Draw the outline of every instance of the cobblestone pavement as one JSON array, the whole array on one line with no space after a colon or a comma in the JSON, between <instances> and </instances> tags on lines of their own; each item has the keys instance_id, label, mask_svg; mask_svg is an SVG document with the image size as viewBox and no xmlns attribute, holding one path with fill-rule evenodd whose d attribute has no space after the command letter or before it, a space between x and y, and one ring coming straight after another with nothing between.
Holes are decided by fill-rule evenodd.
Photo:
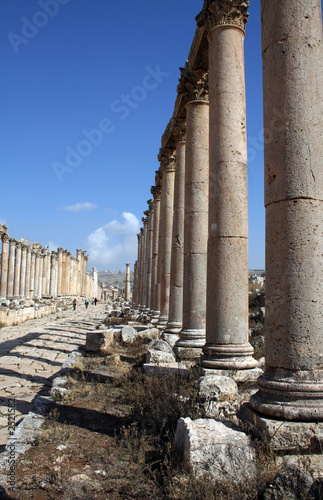
<instances>
[{"instance_id":1,"label":"cobblestone pavement","mask_svg":"<svg viewBox=\"0 0 323 500\"><path fill-rule=\"evenodd\" d=\"M47 393L51 386L51 380L59 370L71 352L85 344L87 331L95 329L106 316L105 305L98 302L97 306L90 306L86 311L83 304L77 307L77 311L67 310L39 319L27 321L16 326L0 328L0 452L9 439L8 424L8 406L15 404L15 424L19 423L24 415L33 409L33 401L36 396Z\"/></svg>"}]
</instances>

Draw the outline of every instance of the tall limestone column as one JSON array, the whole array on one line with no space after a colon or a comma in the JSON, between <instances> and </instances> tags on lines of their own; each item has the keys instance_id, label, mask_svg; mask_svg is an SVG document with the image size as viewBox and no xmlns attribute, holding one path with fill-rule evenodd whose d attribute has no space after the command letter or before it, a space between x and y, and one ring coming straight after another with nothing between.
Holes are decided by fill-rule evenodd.
<instances>
[{"instance_id":1,"label":"tall limestone column","mask_svg":"<svg viewBox=\"0 0 323 500\"><path fill-rule=\"evenodd\" d=\"M148 311L147 290L147 283L148 265L148 261L147 240L148 226L147 211L144 212L145 216L142 218L143 226L142 251L142 260L143 264L142 269L142 307L144 311Z\"/></svg>"},{"instance_id":2,"label":"tall limestone column","mask_svg":"<svg viewBox=\"0 0 323 500\"><path fill-rule=\"evenodd\" d=\"M184 229L185 207L185 144L186 125L184 119L176 119L174 126L174 132L176 139L176 162L175 179L174 198L172 243L171 266L170 288L169 311L169 318L165 332L168 333L179 333L182 328L183 306L183 285L184 263Z\"/></svg>"},{"instance_id":3,"label":"tall limestone column","mask_svg":"<svg viewBox=\"0 0 323 500\"><path fill-rule=\"evenodd\" d=\"M126 263L126 274L125 291L125 300L128 301L130 300L130 263Z\"/></svg>"},{"instance_id":4,"label":"tall limestone column","mask_svg":"<svg viewBox=\"0 0 323 500\"><path fill-rule=\"evenodd\" d=\"M46 271L46 279L45 284L46 282L46 287L44 292L46 296L46 297L50 296L50 282L51 264L51 252L48 248L47 252Z\"/></svg>"},{"instance_id":5,"label":"tall limestone column","mask_svg":"<svg viewBox=\"0 0 323 500\"><path fill-rule=\"evenodd\" d=\"M14 299L19 299L20 297L20 281L21 261L21 243L17 242L16 246L15 259L14 280L14 288L13 293Z\"/></svg>"},{"instance_id":6,"label":"tall limestone column","mask_svg":"<svg viewBox=\"0 0 323 500\"><path fill-rule=\"evenodd\" d=\"M51 270L50 277L50 288L49 293L50 297L56 297L57 295L56 282L56 277L57 261L57 257L55 254L51 254L50 257Z\"/></svg>"},{"instance_id":7,"label":"tall limestone column","mask_svg":"<svg viewBox=\"0 0 323 500\"><path fill-rule=\"evenodd\" d=\"M58 264L57 283L57 296L62 296L62 276L63 270L62 266L63 262L63 248L58 248L58 253L57 260Z\"/></svg>"},{"instance_id":8,"label":"tall limestone column","mask_svg":"<svg viewBox=\"0 0 323 500\"><path fill-rule=\"evenodd\" d=\"M135 261L134 266L134 277L133 286L132 301L134 305L137 305L137 271L138 261Z\"/></svg>"},{"instance_id":9,"label":"tall limestone column","mask_svg":"<svg viewBox=\"0 0 323 500\"><path fill-rule=\"evenodd\" d=\"M13 299L14 287L14 280L15 260L15 256L16 244L19 242L13 238L8 239L10 243L9 252L8 274L7 289L7 298L9 299Z\"/></svg>"},{"instance_id":10,"label":"tall limestone column","mask_svg":"<svg viewBox=\"0 0 323 500\"><path fill-rule=\"evenodd\" d=\"M160 225L161 193L161 180L162 178L159 170L156 174L156 185L151 188L151 192L154 197L154 216L153 243L152 266L152 304L151 321L155 323L157 322L160 314L160 297L159 258L160 258L158 250L159 248L160 229Z\"/></svg>"},{"instance_id":11,"label":"tall limestone column","mask_svg":"<svg viewBox=\"0 0 323 500\"><path fill-rule=\"evenodd\" d=\"M257 411L271 417L302 421L301 430L305 425L304 421L323 421L323 175L322 161L323 155L323 61L321 0L262 0L262 35L265 145L264 155L265 174L266 238L266 274L265 373L258 379L259 391L251 399L251 405ZM273 119L273 111L279 118Z\"/></svg>"},{"instance_id":12,"label":"tall limestone column","mask_svg":"<svg viewBox=\"0 0 323 500\"><path fill-rule=\"evenodd\" d=\"M219 369L248 369L256 367L257 363L252 356L253 349L248 340L248 214L247 169L246 107L245 98L244 51L244 25L248 18L247 10L249 2L245 0L239 0L225 4L220 0L208 3L208 5L197 18L199 25L206 25L208 30L209 50L210 145L209 225L208 238L206 338L201 364L204 368Z\"/></svg>"},{"instance_id":13,"label":"tall limestone column","mask_svg":"<svg viewBox=\"0 0 323 500\"><path fill-rule=\"evenodd\" d=\"M30 298L31 297L30 288L31 268L31 249L29 245L27 248L26 265L26 269L25 288L25 296L26 298Z\"/></svg>"},{"instance_id":14,"label":"tall limestone column","mask_svg":"<svg viewBox=\"0 0 323 500\"><path fill-rule=\"evenodd\" d=\"M2 241L2 247L1 268L1 282L0 295L3 299L7 297L8 272L8 246L9 237L7 233L3 233L1 237Z\"/></svg>"},{"instance_id":15,"label":"tall limestone column","mask_svg":"<svg viewBox=\"0 0 323 500\"><path fill-rule=\"evenodd\" d=\"M39 277L39 288L38 292L39 298L42 298L43 296L43 281L44 263L44 254L42 250L40 252L39 258L40 256Z\"/></svg>"},{"instance_id":16,"label":"tall limestone column","mask_svg":"<svg viewBox=\"0 0 323 500\"><path fill-rule=\"evenodd\" d=\"M180 333L180 338L175 345L178 356L191 358L200 356L202 346L205 344L206 287L207 242L208 222L209 130L208 74L204 70L195 71L181 69L182 75L178 89L178 93L183 93L187 98L186 111L185 195L184 259L183 310L183 327Z\"/></svg>"},{"instance_id":17,"label":"tall limestone column","mask_svg":"<svg viewBox=\"0 0 323 500\"><path fill-rule=\"evenodd\" d=\"M40 275L39 270L40 272L40 249L38 244L34 244L35 250L35 266L34 285L34 296L35 298L39 298L39 293Z\"/></svg>"},{"instance_id":18,"label":"tall limestone column","mask_svg":"<svg viewBox=\"0 0 323 500\"><path fill-rule=\"evenodd\" d=\"M147 202L149 206L148 214L147 231L147 258L148 262L147 271L147 306L150 312L152 307L151 296L152 294L151 289L152 285L151 281L152 271L152 264L153 242L153 238L154 216L154 204L153 200L148 200Z\"/></svg>"},{"instance_id":19,"label":"tall limestone column","mask_svg":"<svg viewBox=\"0 0 323 500\"><path fill-rule=\"evenodd\" d=\"M34 298L35 294L35 271L36 253L37 251L36 250L33 246L31 249L31 258L30 271L29 296L30 298Z\"/></svg>"},{"instance_id":20,"label":"tall limestone column","mask_svg":"<svg viewBox=\"0 0 323 500\"><path fill-rule=\"evenodd\" d=\"M161 245L159 250L161 254L160 281L160 316L158 320L158 328L165 328L167 324L169 315L170 274L171 270L172 231L173 223L174 190L175 178L175 173L176 151L171 148L161 148L158 158L161 163L161 168L163 176L162 181L162 199L161 203L162 237L159 241Z\"/></svg>"},{"instance_id":21,"label":"tall limestone column","mask_svg":"<svg viewBox=\"0 0 323 500\"><path fill-rule=\"evenodd\" d=\"M26 296L26 276L27 256L27 246L24 244L22 244L21 254L21 258L20 279L20 284L19 295L21 299L25 298Z\"/></svg>"}]
</instances>

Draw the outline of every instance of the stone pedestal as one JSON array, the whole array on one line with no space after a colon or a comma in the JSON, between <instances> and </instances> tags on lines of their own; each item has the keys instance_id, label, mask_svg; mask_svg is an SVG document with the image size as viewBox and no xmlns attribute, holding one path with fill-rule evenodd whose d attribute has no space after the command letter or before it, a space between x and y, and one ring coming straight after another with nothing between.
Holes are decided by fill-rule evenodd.
<instances>
[{"instance_id":1,"label":"stone pedestal","mask_svg":"<svg viewBox=\"0 0 323 500\"><path fill-rule=\"evenodd\" d=\"M208 96L207 73L182 70L182 77L178 92L184 92L189 101L186 106L186 146L185 169L185 216L184 239L184 273L183 296L183 327L180 333L180 339L176 342L177 354L182 349L187 353L194 349L198 349L197 353L199 356L199 350L205 343L206 289L207 238L208 222L208 195L209 163L209 109Z\"/></svg>"},{"instance_id":2,"label":"stone pedestal","mask_svg":"<svg viewBox=\"0 0 323 500\"><path fill-rule=\"evenodd\" d=\"M170 288L169 311L169 318L165 332L177 334L181 331L183 323L183 285L184 263L184 247L185 193L185 149L186 145L185 140L186 129L184 121L177 120L174 126L177 140L176 149L176 166L175 177L174 200L174 208L172 242Z\"/></svg>"},{"instance_id":3,"label":"stone pedestal","mask_svg":"<svg viewBox=\"0 0 323 500\"><path fill-rule=\"evenodd\" d=\"M265 373L258 379L259 391L251 399L250 404L254 410L272 418L316 422L323 420L323 233L323 171L322 167L323 149L323 68L321 0L262 0L262 40L263 64L265 152L266 260L266 314ZM273 123L273 110L277 118Z\"/></svg>"},{"instance_id":4,"label":"stone pedestal","mask_svg":"<svg viewBox=\"0 0 323 500\"><path fill-rule=\"evenodd\" d=\"M247 186L247 154L244 55L244 23L247 17L246 11L248 2L236 2L226 9L218 2L214 2L215 6L204 9L198 18L198 23L206 25L208 29L209 47L209 89L210 111L210 179L208 253L207 279L206 340L201 361L203 367L217 369L249 369L258 365L252 357L253 349L248 340L248 209Z\"/></svg>"},{"instance_id":5,"label":"stone pedestal","mask_svg":"<svg viewBox=\"0 0 323 500\"><path fill-rule=\"evenodd\" d=\"M3 233L1 237L2 241L2 247L1 268L1 279L0 296L4 298L8 297L7 296L8 271L8 246L9 237L7 233Z\"/></svg>"},{"instance_id":6,"label":"stone pedestal","mask_svg":"<svg viewBox=\"0 0 323 500\"><path fill-rule=\"evenodd\" d=\"M173 149L161 148L158 158L161 163L162 175L162 194L161 207L162 235L159 240L160 244L159 250L161 254L160 279L160 316L158 320L158 327L164 329L167 324L169 312L170 275L171 267L172 228L173 222L174 189L175 173L175 161L176 153Z\"/></svg>"}]
</instances>

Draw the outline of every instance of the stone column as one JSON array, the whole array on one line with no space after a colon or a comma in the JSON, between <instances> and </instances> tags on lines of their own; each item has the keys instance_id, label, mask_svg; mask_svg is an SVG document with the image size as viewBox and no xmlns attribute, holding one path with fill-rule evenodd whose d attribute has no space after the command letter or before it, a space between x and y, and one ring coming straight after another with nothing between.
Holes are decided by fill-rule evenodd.
<instances>
[{"instance_id":1,"label":"stone column","mask_svg":"<svg viewBox=\"0 0 323 500\"><path fill-rule=\"evenodd\" d=\"M153 241L153 237L154 215L154 203L152 199L148 201L149 208L148 212L147 235L147 293L147 306L150 311L152 307L151 298L151 291L152 283L151 285L152 267L152 261Z\"/></svg>"},{"instance_id":2,"label":"stone column","mask_svg":"<svg viewBox=\"0 0 323 500\"><path fill-rule=\"evenodd\" d=\"M62 294L62 274L63 268L62 270L63 258L63 250L62 248L58 248L58 253L57 260L58 264L57 283L57 296L61 296Z\"/></svg>"},{"instance_id":3,"label":"stone column","mask_svg":"<svg viewBox=\"0 0 323 500\"><path fill-rule=\"evenodd\" d=\"M130 300L130 263L126 263L126 274L125 291L125 300L128 301Z\"/></svg>"},{"instance_id":4,"label":"stone column","mask_svg":"<svg viewBox=\"0 0 323 500\"><path fill-rule=\"evenodd\" d=\"M0 296L4 298L8 297L7 296L8 273L8 246L9 237L7 233L3 233L1 237L2 241L2 247L1 268L1 281Z\"/></svg>"},{"instance_id":5,"label":"stone column","mask_svg":"<svg viewBox=\"0 0 323 500\"><path fill-rule=\"evenodd\" d=\"M170 272L171 268L172 229L173 223L174 190L175 172L175 165L176 151L171 148L161 148L158 158L161 163L161 167L163 175L162 182L162 198L161 207L162 213L161 217L162 223L162 241L160 247L161 256L160 279L160 316L158 320L158 328L165 328L167 324L169 315Z\"/></svg>"},{"instance_id":6,"label":"stone column","mask_svg":"<svg viewBox=\"0 0 323 500\"><path fill-rule=\"evenodd\" d=\"M205 343L206 289L207 239L208 226L209 152L209 114L208 91L208 74L202 70L196 71L181 69L182 74L178 90L185 95L187 100L186 109L186 142L185 165L185 216L184 239L184 272L183 295L183 327L180 333L180 339L175 343L178 356L192 358L200 356L202 347Z\"/></svg>"},{"instance_id":7,"label":"stone column","mask_svg":"<svg viewBox=\"0 0 323 500\"><path fill-rule=\"evenodd\" d=\"M42 279L42 296L44 297L48 295L47 292L47 285L48 267L48 263L50 258L49 255L50 251L46 248L45 250L44 248L42 252L43 256L43 260Z\"/></svg>"},{"instance_id":8,"label":"stone column","mask_svg":"<svg viewBox=\"0 0 323 500\"><path fill-rule=\"evenodd\" d=\"M38 246L38 244L36 248L35 246L35 265L34 284L34 296L35 298L39 298L39 283L40 277L39 273L40 267L40 250Z\"/></svg>"},{"instance_id":9,"label":"stone column","mask_svg":"<svg viewBox=\"0 0 323 500\"><path fill-rule=\"evenodd\" d=\"M51 264L51 252L48 248L47 252L46 269L46 279L45 284L46 282L46 287L44 292L47 297L50 296L50 282Z\"/></svg>"},{"instance_id":10,"label":"stone column","mask_svg":"<svg viewBox=\"0 0 323 500\"><path fill-rule=\"evenodd\" d=\"M14 279L14 288L13 293L14 299L19 299L20 297L20 281L21 261L21 243L17 241L16 247L15 258Z\"/></svg>"},{"instance_id":11,"label":"stone column","mask_svg":"<svg viewBox=\"0 0 323 500\"><path fill-rule=\"evenodd\" d=\"M85 255L85 252L83 252L84 258L83 267L84 265L84 272L83 270L84 276L84 296L87 296L87 270L88 256Z\"/></svg>"},{"instance_id":12,"label":"stone column","mask_svg":"<svg viewBox=\"0 0 323 500\"><path fill-rule=\"evenodd\" d=\"M30 274L30 280L29 287L30 285L29 292L29 297L32 298L35 296L35 267L36 255L36 251L33 247L31 250L31 255Z\"/></svg>"},{"instance_id":13,"label":"stone column","mask_svg":"<svg viewBox=\"0 0 323 500\"><path fill-rule=\"evenodd\" d=\"M161 179L158 175L156 186L151 187L151 192L154 198L154 214L153 237L152 262L151 287L151 318L157 321L160 314L160 308L159 304L160 298L160 290L158 276L157 272L158 270L158 255L159 239L160 217L161 189Z\"/></svg>"},{"instance_id":14,"label":"stone column","mask_svg":"<svg viewBox=\"0 0 323 500\"><path fill-rule=\"evenodd\" d=\"M246 114L244 63L244 24L247 20L247 10L249 2L242 0L227 5L216 0L198 16L198 24L206 26L208 30L209 48L209 89L210 111L209 219L208 242L206 334L206 338L201 365L206 368L219 369L247 369L256 367L257 363L252 357L253 349L248 340L248 215Z\"/></svg>"},{"instance_id":15,"label":"stone column","mask_svg":"<svg viewBox=\"0 0 323 500\"><path fill-rule=\"evenodd\" d=\"M147 298L147 275L148 271L147 248L147 211L144 212L145 216L142 218L143 226L142 249L142 304L142 308L145 313L148 309Z\"/></svg>"},{"instance_id":16,"label":"stone column","mask_svg":"<svg viewBox=\"0 0 323 500\"><path fill-rule=\"evenodd\" d=\"M25 296L26 298L30 298L31 296L30 292L30 288L31 268L31 249L28 245L27 249L26 264L26 269L25 288Z\"/></svg>"},{"instance_id":17,"label":"stone column","mask_svg":"<svg viewBox=\"0 0 323 500\"><path fill-rule=\"evenodd\" d=\"M9 240L10 244L9 251L8 275L7 288L7 298L9 299L13 299L14 289L14 281L15 259L15 253L17 240L10 238Z\"/></svg>"},{"instance_id":18,"label":"stone column","mask_svg":"<svg viewBox=\"0 0 323 500\"><path fill-rule=\"evenodd\" d=\"M322 167L323 149L323 74L322 17L320 0L262 0L262 33L265 151L266 261L266 275L265 372L258 380L259 392L251 398L251 405L258 412L274 417L290 420L323 421L323 231L323 171Z\"/></svg>"},{"instance_id":19,"label":"stone column","mask_svg":"<svg viewBox=\"0 0 323 500\"><path fill-rule=\"evenodd\" d=\"M55 287L56 283L56 275L57 261L57 257L54 253L50 255L51 263L50 283L50 287L49 294L51 297L56 297L57 295L57 291Z\"/></svg>"},{"instance_id":20,"label":"stone column","mask_svg":"<svg viewBox=\"0 0 323 500\"><path fill-rule=\"evenodd\" d=\"M171 264L169 315L169 319L165 333L178 333L182 330L183 307L183 284L184 262L184 224L185 180L185 139L186 129L185 120L177 119L174 125L174 132L176 139L176 161L175 180L174 197L172 245Z\"/></svg>"},{"instance_id":21,"label":"stone column","mask_svg":"<svg viewBox=\"0 0 323 500\"><path fill-rule=\"evenodd\" d=\"M26 296L26 275L27 255L27 246L23 244L22 243L21 258L20 279L20 286L19 295L21 299L25 298Z\"/></svg>"},{"instance_id":22,"label":"stone column","mask_svg":"<svg viewBox=\"0 0 323 500\"><path fill-rule=\"evenodd\" d=\"M43 294L43 281L44 263L44 255L42 252L42 250L40 250L39 257L39 283L38 294L39 298L42 298Z\"/></svg>"}]
</instances>

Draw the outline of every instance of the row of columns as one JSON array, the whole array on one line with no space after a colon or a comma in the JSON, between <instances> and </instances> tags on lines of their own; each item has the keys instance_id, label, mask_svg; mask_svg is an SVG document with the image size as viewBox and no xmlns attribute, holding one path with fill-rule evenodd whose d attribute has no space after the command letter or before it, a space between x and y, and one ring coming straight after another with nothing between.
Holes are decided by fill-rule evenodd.
<instances>
[{"instance_id":1,"label":"row of columns","mask_svg":"<svg viewBox=\"0 0 323 500\"><path fill-rule=\"evenodd\" d=\"M88 258L83 250L77 250L77 258L73 257L71 253L62 248L58 248L57 252L52 252L38 243L31 243L17 240L8 236L6 227L1 225L1 237L2 243L0 289L0 295L2 299L46 298L64 296L80 296L97 297L99 292L98 287L98 276L97 269L93 268L91 276L87 271L87 264Z\"/></svg>"},{"instance_id":2,"label":"row of columns","mask_svg":"<svg viewBox=\"0 0 323 500\"><path fill-rule=\"evenodd\" d=\"M133 302L150 314L151 318L164 332L180 334L176 346L179 357L199 356L201 366L210 371L252 369L257 366L248 337L248 229L247 156L244 51L245 26L249 2L244 0L229 2L205 0L202 12L197 17L198 29L186 67L182 69L174 115L164 134L158 158L160 162L143 226L138 236L138 259L135 265ZM323 420L323 259L323 180L321 163L323 155L322 36L321 0L272 0L262 0L262 27L265 151L266 263L266 368L259 381L259 391L250 400L255 410L270 416L302 420Z\"/></svg>"}]
</instances>

